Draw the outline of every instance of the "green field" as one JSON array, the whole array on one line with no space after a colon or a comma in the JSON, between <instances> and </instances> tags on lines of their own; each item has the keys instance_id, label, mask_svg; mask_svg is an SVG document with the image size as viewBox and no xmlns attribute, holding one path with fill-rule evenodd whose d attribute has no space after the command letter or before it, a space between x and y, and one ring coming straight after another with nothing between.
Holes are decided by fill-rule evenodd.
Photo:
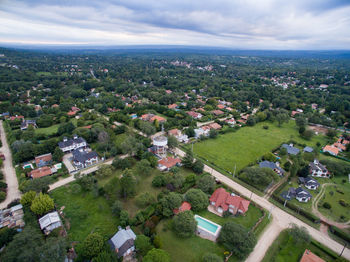
<instances>
[{"instance_id":1,"label":"green field","mask_svg":"<svg viewBox=\"0 0 350 262\"><path fill-rule=\"evenodd\" d=\"M56 134L60 125L61 124L56 124L54 125L53 125L49 127L43 128L39 128L35 129L36 134L40 134L49 135L47 136ZM70 121L76 126L77 124L77 119L74 118Z\"/></svg>"},{"instance_id":2,"label":"green field","mask_svg":"<svg viewBox=\"0 0 350 262\"><path fill-rule=\"evenodd\" d=\"M323 146L326 142L325 137L320 135L314 137L309 141L300 137L295 122L291 120L287 123L283 124L282 127L278 127L276 123L263 122L251 127L243 127L236 132L220 135L215 139L210 139L194 144L194 153L220 167L233 173L235 165L237 166L237 172L264 155L265 153L269 152L288 140L294 140L299 143L315 147L317 142L320 142ZM263 126L269 126L269 129L263 129Z\"/></svg>"},{"instance_id":3,"label":"green field","mask_svg":"<svg viewBox=\"0 0 350 262\"><path fill-rule=\"evenodd\" d=\"M298 262L301 258L306 249L308 249L312 252L326 261L334 261L337 256L333 252L328 250L324 247L314 241L308 244L303 244L301 245L295 244L293 240L289 235L288 231L282 231L282 232L270 247L266 253L264 259L261 261L266 262ZM324 251L327 250L327 252Z\"/></svg>"},{"instance_id":4,"label":"green field","mask_svg":"<svg viewBox=\"0 0 350 262\"><path fill-rule=\"evenodd\" d=\"M57 189L50 193L54 200L58 208L65 207L63 211L69 238L72 241L83 241L87 235L93 232L100 232L106 239L112 236L117 231L118 219L112 215L110 207L107 201L104 197L96 197L90 192L85 193L83 192L77 193L72 191L72 186L74 182L63 187Z\"/></svg>"}]
</instances>

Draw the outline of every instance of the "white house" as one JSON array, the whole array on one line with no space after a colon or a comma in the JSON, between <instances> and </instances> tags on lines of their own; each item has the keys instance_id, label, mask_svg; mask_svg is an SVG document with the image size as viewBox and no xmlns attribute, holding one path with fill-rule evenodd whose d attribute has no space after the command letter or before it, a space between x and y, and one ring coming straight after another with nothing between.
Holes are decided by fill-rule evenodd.
<instances>
[{"instance_id":1,"label":"white house","mask_svg":"<svg viewBox=\"0 0 350 262\"><path fill-rule=\"evenodd\" d=\"M58 143L60 149L64 152L70 152L77 149L84 148L87 146L87 143L84 138L79 137L76 135L74 135L72 139L69 139L66 137L63 138L63 141Z\"/></svg>"},{"instance_id":2,"label":"white house","mask_svg":"<svg viewBox=\"0 0 350 262\"><path fill-rule=\"evenodd\" d=\"M314 177L318 177L329 178L330 176L330 174L326 167L320 163L316 158L313 162L309 163L309 171L310 175Z\"/></svg>"},{"instance_id":3,"label":"white house","mask_svg":"<svg viewBox=\"0 0 350 262\"><path fill-rule=\"evenodd\" d=\"M98 155L95 151L87 152L82 149L78 149L73 151L73 164L79 168L84 168L92 165L97 163L98 161Z\"/></svg>"},{"instance_id":4,"label":"white house","mask_svg":"<svg viewBox=\"0 0 350 262\"><path fill-rule=\"evenodd\" d=\"M199 129L194 129L195 134L195 138L200 138L202 136L207 136L205 137L209 136L209 133L210 129L198 128Z\"/></svg>"},{"instance_id":5,"label":"white house","mask_svg":"<svg viewBox=\"0 0 350 262\"><path fill-rule=\"evenodd\" d=\"M61 220L57 211L56 211L49 213L39 219L39 222L41 230L47 235L49 234L55 229L62 226L62 224Z\"/></svg>"}]
</instances>

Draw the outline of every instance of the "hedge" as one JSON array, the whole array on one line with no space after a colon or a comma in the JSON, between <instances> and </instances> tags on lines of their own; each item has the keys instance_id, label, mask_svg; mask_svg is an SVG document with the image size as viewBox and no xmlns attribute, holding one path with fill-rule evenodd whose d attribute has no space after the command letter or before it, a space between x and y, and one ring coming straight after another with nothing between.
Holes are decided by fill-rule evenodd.
<instances>
[{"instance_id":1,"label":"hedge","mask_svg":"<svg viewBox=\"0 0 350 262\"><path fill-rule=\"evenodd\" d=\"M350 234L343 231L337 227L333 226L330 226L329 228L331 233L332 233L336 236L347 242L349 245L350 243Z\"/></svg>"}]
</instances>

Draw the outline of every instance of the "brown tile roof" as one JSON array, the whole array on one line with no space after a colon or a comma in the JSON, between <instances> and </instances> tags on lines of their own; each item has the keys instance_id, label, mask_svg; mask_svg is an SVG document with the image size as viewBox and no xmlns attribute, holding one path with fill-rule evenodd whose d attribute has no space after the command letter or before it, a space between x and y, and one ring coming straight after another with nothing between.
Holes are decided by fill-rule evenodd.
<instances>
[{"instance_id":1,"label":"brown tile roof","mask_svg":"<svg viewBox=\"0 0 350 262\"><path fill-rule=\"evenodd\" d=\"M177 158L168 157L164 158L158 161L158 165L159 164L168 168L170 168L174 166L178 163L181 163L181 160L178 158Z\"/></svg>"},{"instance_id":2,"label":"brown tile roof","mask_svg":"<svg viewBox=\"0 0 350 262\"><path fill-rule=\"evenodd\" d=\"M306 249L300 261L301 262L326 262L326 261L322 259L310 251L311 250Z\"/></svg>"},{"instance_id":3,"label":"brown tile roof","mask_svg":"<svg viewBox=\"0 0 350 262\"><path fill-rule=\"evenodd\" d=\"M46 154L35 157L36 166L37 165L39 164L41 160L45 162L48 162L52 160L52 156L51 153Z\"/></svg>"},{"instance_id":4,"label":"brown tile roof","mask_svg":"<svg viewBox=\"0 0 350 262\"><path fill-rule=\"evenodd\" d=\"M224 114L224 112L220 110L213 110L212 113L217 116L220 115Z\"/></svg>"},{"instance_id":5,"label":"brown tile roof","mask_svg":"<svg viewBox=\"0 0 350 262\"><path fill-rule=\"evenodd\" d=\"M169 107L167 108L171 109L175 109L179 106L176 104L172 104L167 106Z\"/></svg>"},{"instance_id":6,"label":"brown tile roof","mask_svg":"<svg viewBox=\"0 0 350 262\"><path fill-rule=\"evenodd\" d=\"M191 204L185 201L184 201L178 209L175 209L173 210L174 214L178 214L178 213L186 211L191 210Z\"/></svg>"},{"instance_id":7,"label":"brown tile roof","mask_svg":"<svg viewBox=\"0 0 350 262\"><path fill-rule=\"evenodd\" d=\"M156 116L154 116L149 120L152 122L156 120L159 122L165 122L166 120L166 119L160 116L154 115Z\"/></svg>"},{"instance_id":8,"label":"brown tile roof","mask_svg":"<svg viewBox=\"0 0 350 262\"><path fill-rule=\"evenodd\" d=\"M209 124L209 127L212 129L218 130L222 128L220 124L219 126L219 124L214 122L214 123Z\"/></svg>"},{"instance_id":9,"label":"brown tile roof","mask_svg":"<svg viewBox=\"0 0 350 262\"><path fill-rule=\"evenodd\" d=\"M177 129L172 129L168 131L169 136L170 135L177 136L179 135L179 130Z\"/></svg>"},{"instance_id":10,"label":"brown tile roof","mask_svg":"<svg viewBox=\"0 0 350 262\"><path fill-rule=\"evenodd\" d=\"M30 175L33 179L42 177L47 176L52 174L51 168L47 166L43 167L30 171Z\"/></svg>"},{"instance_id":11,"label":"brown tile roof","mask_svg":"<svg viewBox=\"0 0 350 262\"><path fill-rule=\"evenodd\" d=\"M232 205L238 209L242 210L243 213L247 212L249 207L250 201L244 199L239 196L232 196L223 188L219 188L214 191L214 192L210 198L210 202L215 202L215 207L220 207L225 211L229 210L228 209L229 205Z\"/></svg>"},{"instance_id":12,"label":"brown tile roof","mask_svg":"<svg viewBox=\"0 0 350 262\"><path fill-rule=\"evenodd\" d=\"M333 146L327 145L323 148L323 151L327 151L331 152L336 155L340 154L339 153L339 149Z\"/></svg>"}]
</instances>

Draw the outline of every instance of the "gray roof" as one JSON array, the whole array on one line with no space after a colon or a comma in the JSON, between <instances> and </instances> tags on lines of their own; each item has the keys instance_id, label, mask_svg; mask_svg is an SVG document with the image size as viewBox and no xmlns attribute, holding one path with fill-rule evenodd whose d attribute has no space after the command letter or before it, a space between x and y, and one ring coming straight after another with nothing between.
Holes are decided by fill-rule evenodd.
<instances>
[{"instance_id":1,"label":"gray roof","mask_svg":"<svg viewBox=\"0 0 350 262\"><path fill-rule=\"evenodd\" d=\"M73 160L82 163L84 163L88 160L94 158L98 156L96 152L94 151L89 152L81 151L77 149L73 151Z\"/></svg>"},{"instance_id":2,"label":"gray roof","mask_svg":"<svg viewBox=\"0 0 350 262\"><path fill-rule=\"evenodd\" d=\"M114 250L117 248L119 250L118 255L121 256L130 248L134 245L134 240L136 239L136 235L135 234L130 228L124 229L123 230L120 226L119 229L117 233L109 240L109 243Z\"/></svg>"},{"instance_id":3,"label":"gray roof","mask_svg":"<svg viewBox=\"0 0 350 262\"><path fill-rule=\"evenodd\" d=\"M24 120L21 124L21 128L25 128L29 125L36 125L36 120Z\"/></svg>"},{"instance_id":4,"label":"gray roof","mask_svg":"<svg viewBox=\"0 0 350 262\"><path fill-rule=\"evenodd\" d=\"M312 147L306 146L303 150L304 152L308 152L309 153L313 152L313 148Z\"/></svg>"},{"instance_id":5,"label":"gray roof","mask_svg":"<svg viewBox=\"0 0 350 262\"><path fill-rule=\"evenodd\" d=\"M315 186L319 186L320 184L319 185L318 181L313 178L308 176L309 177L299 177L299 182L304 184L308 186L314 185Z\"/></svg>"},{"instance_id":6,"label":"gray roof","mask_svg":"<svg viewBox=\"0 0 350 262\"><path fill-rule=\"evenodd\" d=\"M79 144L85 142L86 142L84 138L80 137L78 137L76 138L69 139L66 141L62 141L58 143L58 144L60 148L64 148L70 146L74 144Z\"/></svg>"},{"instance_id":7,"label":"gray roof","mask_svg":"<svg viewBox=\"0 0 350 262\"><path fill-rule=\"evenodd\" d=\"M259 167L262 168L269 168L275 170L273 169L278 169L281 173L285 173L285 170L284 170L275 163L273 162L267 161L263 161L259 163Z\"/></svg>"},{"instance_id":8,"label":"gray roof","mask_svg":"<svg viewBox=\"0 0 350 262\"><path fill-rule=\"evenodd\" d=\"M45 230L52 231L52 230L61 226L62 226L62 224L59 216L57 211L55 211L50 213L49 213L39 219L39 222L41 230Z\"/></svg>"},{"instance_id":9,"label":"gray roof","mask_svg":"<svg viewBox=\"0 0 350 262\"><path fill-rule=\"evenodd\" d=\"M326 172L328 171L324 165L322 165L319 161L315 159L314 162L310 162L309 165L311 169L311 170L315 170L316 171L321 170L322 172Z\"/></svg>"},{"instance_id":10,"label":"gray roof","mask_svg":"<svg viewBox=\"0 0 350 262\"><path fill-rule=\"evenodd\" d=\"M297 155L300 151L299 149L289 145L285 144L283 144L282 147L287 149L288 154Z\"/></svg>"},{"instance_id":11,"label":"gray roof","mask_svg":"<svg viewBox=\"0 0 350 262\"><path fill-rule=\"evenodd\" d=\"M302 188L303 187L297 187L299 188L295 189L295 193L296 197L312 197L312 196L307 190Z\"/></svg>"}]
</instances>

